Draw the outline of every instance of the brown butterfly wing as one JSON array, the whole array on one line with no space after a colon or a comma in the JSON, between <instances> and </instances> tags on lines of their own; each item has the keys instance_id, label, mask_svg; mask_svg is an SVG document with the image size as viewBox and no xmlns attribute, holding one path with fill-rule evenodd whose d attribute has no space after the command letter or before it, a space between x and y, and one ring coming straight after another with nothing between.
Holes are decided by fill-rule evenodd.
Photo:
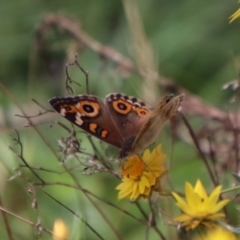
<instances>
[{"instance_id":1,"label":"brown butterfly wing","mask_svg":"<svg viewBox=\"0 0 240 240\"><path fill-rule=\"evenodd\" d=\"M95 96L89 95L79 95L74 97L56 97L49 100L49 102L53 109L69 121L87 132L92 135L102 140L119 148L122 146L123 140L118 130L113 123L110 117L107 109L103 102Z\"/></svg>"},{"instance_id":2,"label":"brown butterfly wing","mask_svg":"<svg viewBox=\"0 0 240 240\"><path fill-rule=\"evenodd\" d=\"M165 97L160 103L159 107L156 108L149 119L142 127L135 139L132 145L132 151L139 154L151 144L152 144L160 133L161 130L165 122L175 115L178 109L185 97L184 94L182 94L175 97L171 97L169 102L168 96Z\"/></svg>"},{"instance_id":3,"label":"brown butterfly wing","mask_svg":"<svg viewBox=\"0 0 240 240\"><path fill-rule=\"evenodd\" d=\"M109 112L110 118L111 116L113 122L120 133L124 142L133 137L137 136L137 135L141 128L148 120L151 115L151 111L147 105L143 102L134 97L130 97L126 95L118 93L113 94L109 94L106 98L106 106Z\"/></svg>"}]
</instances>

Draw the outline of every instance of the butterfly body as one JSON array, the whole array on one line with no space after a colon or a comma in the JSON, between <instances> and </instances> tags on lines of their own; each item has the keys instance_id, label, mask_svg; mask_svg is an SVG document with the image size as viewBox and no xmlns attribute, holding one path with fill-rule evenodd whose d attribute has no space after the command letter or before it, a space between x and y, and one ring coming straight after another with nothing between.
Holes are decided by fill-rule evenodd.
<instances>
[{"instance_id":1,"label":"butterfly body","mask_svg":"<svg viewBox=\"0 0 240 240\"><path fill-rule=\"evenodd\" d=\"M183 94L176 97L169 95L163 98L159 105L155 110L151 110L148 105L136 98L117 93L107 95L104 102L95 96L89 95L80 95L73 97L56 97L49 100L49 102L55 111L71 122L92 135L114 146L122 149L121 153L122 157L128 155L128 152L140 153L154 141L158 135L164 123L175 114L177 110L184 98Z\"/></svg>"}]
</instances>

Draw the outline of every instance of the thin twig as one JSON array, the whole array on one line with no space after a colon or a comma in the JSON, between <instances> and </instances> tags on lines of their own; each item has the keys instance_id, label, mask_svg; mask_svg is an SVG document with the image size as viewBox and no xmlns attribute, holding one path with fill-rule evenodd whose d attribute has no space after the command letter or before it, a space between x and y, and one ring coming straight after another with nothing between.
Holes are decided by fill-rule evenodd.
<instances>
[{"instance_id":1,"label":"thin twig","mask_svg":"<svg viewBox=\"0 0 240 240\"><path fill-rule=\"evenodd\" d=\"M33 174L43 185L45 183L41 177L35 172L27 162L23 156L23 146L21 142L19 134L17 130L15 130L16 134L17 134L17 138L13 138L13 139L16 143L17 144L20 146L20 153L17 153L13 148L9 146L9 148L16 156L20 158L25 165Z\"/></svg>"},{"instance_id":2,"label":"thin twig","mask_svg":"<svg viewBox=\"0 0 240 240\"><path fill-rule=\"evenodd\" d=\"M216 179L215 179L209 164L207 159L200 146L196 136L193 130L185 117L183 113L180 112L181 115L186 127L187 127L188 130L195 145L197 149L199 154L203 160L206 167L208 171L212 181L215 186L217 186L217 182Z\"/></svg>"},{"instance_id":3,"label":"thin twig","mask_svg":"<svg viewBox=\"0 0 240 240\"><path fill-rule=\"evenodd\" d=\"M24 218L19 216L0 206L0 211L4 212L12 216L13 216L18 219L34 227L36 227L37 226L40 230L50 234L53 235L54 235L53 232L44 228L38 224L36 224Z\"/></svg>"},{"instance_id":4,"label":"thin twig","mask_svg":"<svg viewBox=\"0 0 240 240\"><path fill-rule=\"evenodd\" d=\"M8 222L7 215L6 217L6 213L5 211L1 211L1 213L5 227L7 234L9 240L14 240L13 235L12 237L12 232L10 228L10 226ZM3 207L2 201L1 199L1 195L0 198L0 207L4 208Z\"/></svg>"}]
</instances>

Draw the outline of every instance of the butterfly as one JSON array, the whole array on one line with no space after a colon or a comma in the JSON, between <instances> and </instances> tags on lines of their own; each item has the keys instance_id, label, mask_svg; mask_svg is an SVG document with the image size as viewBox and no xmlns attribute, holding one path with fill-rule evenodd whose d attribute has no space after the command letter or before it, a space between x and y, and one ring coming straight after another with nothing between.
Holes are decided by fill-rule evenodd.
<instances>
[{"instance_id":1,"label":"butterfly","mask_svg":"<svg viewBox=\"0 0 240 240\"><path fill-rule=\"evenodd\" d=\"M90 95L80 95L72 97L55 97L49 100L49 102L53 109L66 119L97 138L116 147L121 149L120 154L121 157L125 157L131 153L139 154L151 144L153 143L159 134L165 122L175 115L184 98L184 93L177 96L167 95L162 99L156 108L152 110L147 104L137 98L118 93L111 93L105 97L105 101L104 102L96 96Z\"/></svg>"}]
</instances>

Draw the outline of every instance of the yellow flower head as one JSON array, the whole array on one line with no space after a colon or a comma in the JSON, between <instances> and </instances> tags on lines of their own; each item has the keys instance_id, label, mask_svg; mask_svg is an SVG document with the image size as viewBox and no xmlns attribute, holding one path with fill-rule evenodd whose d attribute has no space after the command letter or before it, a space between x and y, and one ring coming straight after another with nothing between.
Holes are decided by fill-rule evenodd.
<instances>
[{"instance_id":1,"label":"yellow flower head","mask_svg":"<svg viewBox=\"0 0 240 240\"><path fill-rule=\"evenodd\" d=\"M56 240L68 240L69 238L69 233L68 229L66 225L61 219L57 219L54 223L53 232L53 239Z\"/></svg>"},{"instance_id":2,"label":"yellow flower head","mask_svg":"<svg viewBox=\"0 0 240 240\"><path fill-rule=\"evenodd\" d=\"M209 196L207 194L200 180L198 180L194 188L190 183L186 182L185 186L186 202L176 193L172 191L172 194L177 201L177 205L184 213L172 219L177 222L181 223L181 225L186 227L187 230L196 228L199 224L210 227L215 226L214 222L212 221L221 219L225 217L225 213L216 213L220 210L230 201L228 200L223 200L218 202L222 186L217 186L212 192Z\"/></svg>"},{"instance_id":3,"label":"yellow flower head","mask_svg":"<svg viewBox=\"0 0 240 240\"><path fill-rule=\"evenodd\" d=\"M222 227L215 227L207 231L207 234L201 237L201 240L237 240L237 238L235 234L228 230Z\"/></svg>"},{"instance_id":4,"label":"yellow flower head","mask_svg":"<svg viewBox=\"0 0 240 240\"><path fill-rule=\"evenodd\" d=\"M133 201L137 200L140 197L147 197L151 195L152 190L159 191L161 190L159 183L160 178L167 172L166 168L163 166L166 156L161 150L161 145L158 145L151 153L149 149L144 152L142 159L137 155L133 155L128 158L125 162L122 167L122 183L119 184L116 189L121 191L118 194L118 199L127 198Z\"/></svg>"}]
</instances>

